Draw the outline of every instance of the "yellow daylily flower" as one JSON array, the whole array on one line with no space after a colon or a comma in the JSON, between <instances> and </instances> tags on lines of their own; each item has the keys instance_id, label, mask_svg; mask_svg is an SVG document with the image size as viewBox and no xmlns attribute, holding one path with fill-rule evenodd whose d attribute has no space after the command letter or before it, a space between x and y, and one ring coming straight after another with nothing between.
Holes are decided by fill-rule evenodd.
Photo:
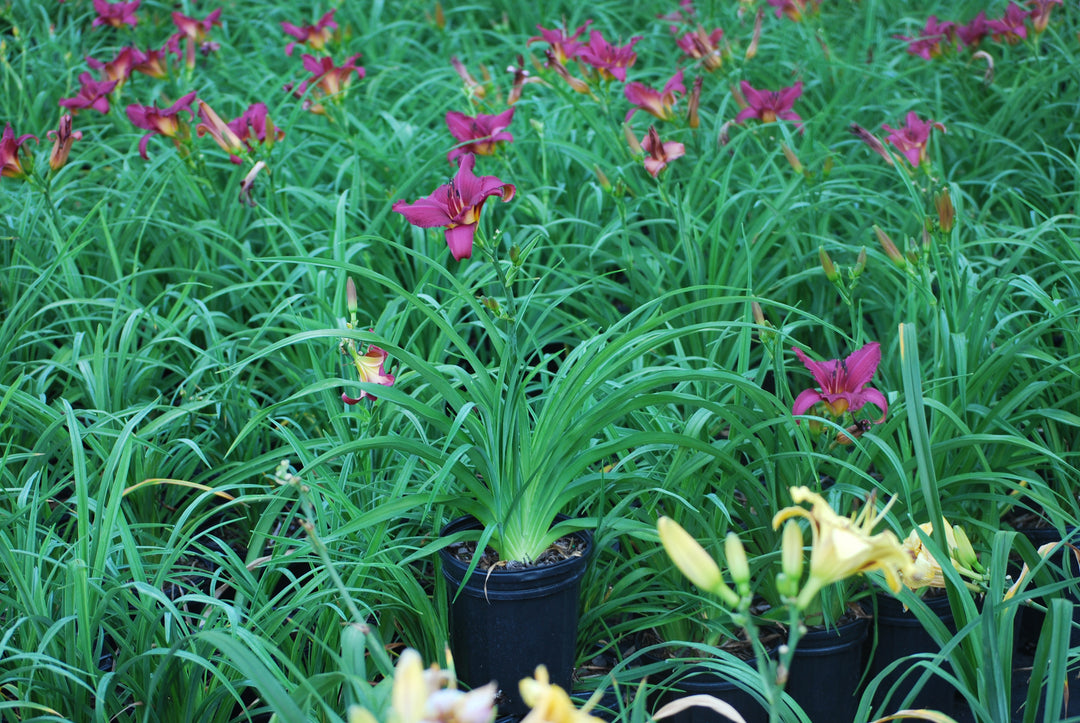
<instances>
[{"instance_id":1,"label":"yellow daylily flower","mask_svg":"<svg viewBox=\"0 0 1080 723\"><path fill-rule=\"evenodd\" d=\"M581 710L575 708L568 694L559 686L550 683L548 672L545 666L541 665L536 668L533 678L525 678L520 681L519 688L522 699L531 709L521 723L603 723L603 719L588 715L589 703Z\"/></svg>"},{"instance_id":2,"label":"yellow daylily flower","mask_svg":"<svg viewBox=\"0 0 1080 723\"><path fill-rule=\"evenodd\" d=\"M888 508L876 515L872 504L867 504L855 518L840 517L829 505L824 498L804 486L790 488L792 499L798 504L806 502L811 503L811 510L797 505L782 509L773 517L773 526L775 530L786 520L796 517L804 517L810 522L812 538L809 579L800 592L795 604L801 609L806 608L823 587L851 576L875 570L882 570L890 588L895 592L901 588L901 574L912 569L911 559L901 546L899 539L890 530L871 535L872 530Z\"/></svg>"},{"instance_id":3,"label":"yellow daylily flower","mask_svg":"<svg viewBox=\"0 0 1080 723\"><path fill-rule=\"evenodd\" d=\"M395 667L390 700L390 708L384 719L390 723L491 723L495 714L495 697L498 687L493 683L465 692L455 688L453 677L449 672L440 670L436 664L425 670L419 653L411 648L402 652ZM375 723L376 717L368 710L355 706L348 711L349 723Z\"/></svg>"}]
</instances>

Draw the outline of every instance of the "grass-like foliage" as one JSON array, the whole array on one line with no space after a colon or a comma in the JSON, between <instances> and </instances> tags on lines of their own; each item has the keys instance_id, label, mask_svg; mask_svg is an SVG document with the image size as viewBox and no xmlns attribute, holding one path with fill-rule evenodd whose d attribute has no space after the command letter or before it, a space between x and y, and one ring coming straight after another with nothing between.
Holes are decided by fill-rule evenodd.
<instances>
[{"instance_id":1,"label":"grass-like foliage","mask_svg":"<svg viewBox=\"0 0 1080 723\"><path fill-rule=\"evenodd\" d=\"M748 668L723 649L740 627L674 568L657 541L657 518L671 516L720 561L729 531L745 545L762 621L786 620L774 573L781 542L771 520L802 484L846 512L869 497L896 498L880 525L948 557L944 532L911 533L942 517L966 530L981 563L980 598L953 568L943 574L958 628L951 634L913 594L903 594L943 648L918 660L913 678L947 677L979 722L1057 720L1074 659L1068 646L1076 584L1016 531L1038 522L1077 544L1080 478L1080 15L1074 3L812 0L524 2L134 2L6 0L0 13L0 385L0 721L339 721L390 705L384 680L405 646L446 665L446 586L438 567L439 529L461 514L484 523L473 537L508 561L531 562L569 531L591 528L597 552L583 585L579 648L583 689L613 689L613 715L642 720L656 700L640 680L678 688L662 651L679 650L761 693ZM1026 700L1011 699L1012 641L1019 613L1035 604L1048 611ZM870 588L845 580L823 590L816 619L831 622ZM866 681L859 721L894 714L902 701L874 704L877 681ZM785 698L778 719L799 720L798 702Z\"/></svg>"}]
</instances>

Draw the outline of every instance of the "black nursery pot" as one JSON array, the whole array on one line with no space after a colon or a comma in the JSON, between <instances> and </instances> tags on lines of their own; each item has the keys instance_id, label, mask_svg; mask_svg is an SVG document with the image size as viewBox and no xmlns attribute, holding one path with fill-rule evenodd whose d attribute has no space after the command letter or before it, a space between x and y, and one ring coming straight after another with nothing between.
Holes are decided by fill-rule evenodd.
<instances>
[{"instance_id":1,"label":"black nursery pot","mask_svg":"<svg viewBox=\"0 0 1080 723\"><path fill-rule=\"evenodd\" d=\"M867 619L861 618L827 630L811 630L800 639L792 661L786 691L803 708L812 723L832 723L852 720L857 702L855 697L862 672L862 650L867 631Z\"/></svg>"},{"instance_id":2,"label":"black nursery pot","mask_svg":"<svg viewBox=\"0 0 1080 723\"><path fill-rule=\"evenodd\" d=\"M467 566L445 549L440 550L443 574L447 581L450 600L449 643L458 679L470 689L495 680L501 690L498 705L499 715L523 715L529 712L518 692L518 681L534 674L536 666L542 664L547 668L551 682L570 692L575 657L580 584L592 549L592 535L587 531L574 532L582 544L582 555L549 565L516 571L495 570L490 574L477 570L466 579ZM442 531L443 536L481 527L474 518L464 517L453 520Z\"/></svg>"},{"instance_id":3,"label":"black nursery pot","mask_svg":"<svg viewBox=\"0 0 1080 723\"><path fill-rule=\"evenodd\" d=\"M654 705L657 710L660 706L687 696L703 694L712 696L729 704L738 711L747 723L768 723L769 713L754 696L733 682L722 677L715 671L704 667L693 668L687 676L669 684L671 688L659 696ZM664 720L671 723L730 723L730 719L708 708L694 706L669 717Z\"/></svg>"},{"instance_id":4,"label":"black nursery pot","mask_svg":"<svg viewBox=\"0 0 1080 723\"><path fill-rule=\"evenodd\" d=\"M913 613L904 609L902 603L891 597L878 595L875 621L877 632L877 646L870 661L869 678L875 677L889 665L897 660L921 653L937 653L940 648ZM944 679L936 675L929 678L908 708L925 708L952 715L955 705L955 689ZM885 677L878 687L874 697L875 706L880 704L893 686L904 673L909 673L890 699L897 704L908 695L923 672L898 669ZM924 602L950 630L954 630L953 618L947 595L925 597Z\"/></svg>"},{"instance_id":5,"label":"black nursery pot","mask_svg":"<svg viewBox=\"0 0 1080 723\"><path fill-rule=\"evenodd\" d=\"M1024 605L1020 611L1017 633L1017 645L1022 649L1033 647L1038 642L1045 617L1043 612ZM1026 537L1036 549L1043 545L1057 542L1065 538L1054 528L1022 528L1017 531ZM1076 569L1076 562L1068 548L1063 546L1051 559L1052 564L1072 575ZM1080 601L1067 589L1064 593L1065 598L1073 603L1073 622L1080 622ZM1070 647L1080 646L1080 631L1075 626L1070 633ZM1071 538L1074 531L1071 527L1067 532ZM1045 605L1048 601L1044 599L1036 600Z\"/></svg>"}]
</instances>

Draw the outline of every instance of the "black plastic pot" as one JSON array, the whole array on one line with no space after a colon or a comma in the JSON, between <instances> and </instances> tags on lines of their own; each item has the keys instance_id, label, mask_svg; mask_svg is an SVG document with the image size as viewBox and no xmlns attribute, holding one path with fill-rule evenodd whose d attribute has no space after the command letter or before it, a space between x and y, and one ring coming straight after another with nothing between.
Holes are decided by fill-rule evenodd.
<instances>
[{"instance_id":1,"label":"black plastic pot","mask_svg":"<svg viewBox=\"0 0 1080 723\"><path fill-rule=\"evenodd\" d=\"M517 571L494 570L491 574L475 570L466 580L466 566L445 549L440 551L443 574L447 581L450 600L449 643L458 679L471 689L495 680L500 688L499 715L524 715L529 710L520 699L517 685L521 679L532 676L537 665L545 665L552 682L570 691L575 657L580 584L592 549L592 535L587 530L574 533L582 543L582 555L550 565ZM442 531L443 536L480 527L476 520L465 517L453 520Z\"/></svg>"},{"instance_id":2,"label":"black plastic pot","mask_svg":"<svg viewBox=\"0 0 1080 723\"><path fill-rule=\"evenodd\" d=\"M867 633L867 619L861 618L827 630L810 630L800 639L792 661L786 691L803 709L813 723L831 723L852 721L857 703L856 694L863 669L862 664L863 643Z\"/></svg>"},{"instance_id":3,"label":"black plastic pot","mask_svg":"<svg viewBox=\"0 0 1080 723\"><path fill-rule=\"evenodd\" d=\"M1021 648L1034 648L1040 636L1045 616L1042 611L1026 606L1021 608L1018 626L1017 643ZM1044 545L1065 539L1059 531L1051 527L1045 528L1026 528L1017 530L1026 537L1036 549ZM1063 546L1050 560L1053 565L1069 575L1076 575L1076 562L1068 548ZM1063 593L1067 600L1073 603L1073 622L1080 622L1080 601L1069 589ZM1070 647L1080 646L1080 631L1075 626L1070 633ZM1046 605L1048 601L1037 597L1036 602ZM1069 529L1070 539L1074 530Z\"/></svg>"},{"instance_id":4,"label":"black plastic pot","mask_svg":"<svg viewBox=\"0 0 1080 723\"><path fill-rule=\"evenodd\" d=\"M877 634L877 644L869 664L869 677L873 678L895 661L920 653L937 653L940 648L913 613L904 609L902 603L889 596L878 595L875 622ZM939 711L951 716L955 706L955 689L944 679L937 675L930 677L911 703L904 708L924 708ZM889 700L898 705L910 693L918 679L926 670L921 668L911 671L899 668L882 679L874 695L874 706L881 704L892 687L903 678ZM951 631L955 629L947 595L926 596L923 601Z\"/></svg>"}]
</instances>

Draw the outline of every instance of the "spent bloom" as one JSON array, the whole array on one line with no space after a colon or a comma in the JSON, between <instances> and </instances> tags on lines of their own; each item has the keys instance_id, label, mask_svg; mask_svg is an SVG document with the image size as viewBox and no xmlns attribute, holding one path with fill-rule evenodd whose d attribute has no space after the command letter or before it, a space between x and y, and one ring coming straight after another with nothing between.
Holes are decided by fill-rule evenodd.
<instances>
[{"instance_id":1,"label":"spent bloom","mask_svg":"<svg viewBox=\"0 0 1080 723\"><path fill-rule=\"evenodd\" d=\"M642 39L642 35L632 37L627 45L616 47L604 39L599 31L593 30L590 34L589 42L579 48L577 56L580 60L596 69L602 78L609 79L616 79L625 83L627 69L635 63L637 58L636 54L633 50L633 46Z\"/></svg>"},{"instance_id":2,"label":"spent bloom","mask_svg":"<svg viewBox=\"0 0 1080 723\"><path fill-rule=\"evenodd\" d=\"M196 97L196 92L192 91L179 99L173 105L166 109L159 109L156 104L148 106L134 104L127 106L126 113L129 119L135 126L150 131L140 140L139 151L142 158L147 159L147 144L150 138L155 135L161 135L171 138L179 145L181 132L185 127L178 116L181 111L187 111L190 119L194 117L191 105Z\"/></svg>"},{"instance_id":3,"label":"spent bloom","mask_svg":"<svg viewBox=\"0 0 1080 723\"><path fill-rule=\"evenodd\" d=\"M809 578L799 591L795 606L805 610L823 587L855 575L881 569L890 588L894 593L900 590L902 576L910 574L913 563L892 531L871 534L872 530L884 515L889 505L877 514L871 497L857 516L846 518L837 514L824 498L805 487L791 487L790 492L796 505L782 509L773 517L773 528L777 530L784 521L796 517L803 517L809 521L812 535ZM811 510L798 505L805 502L811 504Z\"/></svg>"},{"instance_id":4,"label":"spent bloom","mask_svg":"<svg viewBox=\"0 0 1080 723\"><path fill-rule=\"evenodd\" d=\"M550 46L548 51L549 63L552 59L560 64L565 65L568 60L576 57L583 43L576 39L586 30L592 21L588 19L583 25L579 27L571 34L567 35L567 28L555 29L546 29L538 25L537 29L542 33L538 36L530 37L527 42L527 46L538 41L546 42Z\"/></svg>"},{"instance_id":5,"label":"spent bloom","mask_svg":"<svg viewBox=\"0 0 1080 723\"><path fill-rule=\"evenodd\" d=\"M333 17L337 9L332 9L326 13L313 25L298 26L288 22L281 22L280 26L285 33L293 37L296 41L288 43L285 49L285 54L290 57L296 45L303 44L314 50L322 50L330 39L332 34L332 30L338 27Z\"/></svg>"},{"instance_id":6,"label":"spent bloom","mask_svg":"<svg viewBox=\"0 0 1080 723\"><path fill-rule=\"evenodd\" d=\"M723 29L717 28L707 34L702 26L698 25L695 31L689 32L676 39L676 44L686 55L699 61L704 68L710 72L717 70L722 66L723 54L720 45L723 35Z\"/></svg>"},{"instance_id":7,"label":"spent bloom","mask_svg":"<svg viewBox=\"0 0 1080 723\"><path fill-rule=\"evenodd\" d=\"M119 28L125 25L134 26L138 23L135 14L141 4L141 0L134 0L130 2L121 2L111 3L106 0L93 0L93 7L98 16L92 21L92 27L97 27L103 25Z\"/></svg>"},{"instance_id":8,"label":"spent bloom","mask_svg":"<svg viewBox=\"0 0 1080 723\"><path fill-rule=\"evenodd\" d=\"M466 154L460 158L459 170L451 181L438 187L429 197L421 198L411 205L400 199L393 204L392 209L403 215L410 224L423 228L446 227L445 238L455 261L471 257L475 233L484 202L491 196L499 196L505 203L512 199L516 190L515 186L504 182L494 176L476 176L473 172L476 157L472 154Z\"/></svg>"},{"instance_id":9,"label":"spent bloom","mask_svg":"<svg viewBox=\"0 0 1080 723\"><path fill-rule=\"evenodd\" d=\"M80 88L76 95L70 98L60 99L59 105L70 109L76 112L81 109L90 108L104 114L109 113L109 103L108 96L119 83L115 80L98 81L88 72L84 72L79 75Z\"/></svg>"},{"instance_id":10,"label":"spent bloom","mask_svg":"<svg viewBox=\"0 0 1080 723\"><path fill-rule=\"evenodd\" d=\"M640 143L641 147L647 155L644 159L644 164L647 172L655 178L669 163L685 154L685 148L684 144L672 141L662 142L654 126L650 126L649 131Z\"/></svg>"},{"instance_id":11,"label":"spent bloom","mask_svg":"<svg viewBox=\"0 0 1080 723\"><path fill-rule=\"evenodd\" d=\"M13 128L10 123L7 123L0 139L0 176L10 178L21 179L27 177L28 169L23 168L20 158L21 146L27 141L31 139L37 142L37 138L30 134L25 134L15 139Z\"/></svg>"},{"instance_id":12,"label":"spent bloom","mask_svg":"<svg viewBox=\"0 0 1080 723\"><path fill-rule=\"evenodd\" d=\"M927 148L932 129L936 129L946 133L945 127L941 122L921 120L915 112L911 111L907 114L904 125L899 128L893 128L886 124L881 127L890 134L886 137L885 142L894 146L907 160L914 167L918 167L922 162L927 160Z\"/></svg>"},{"instance_id":13,"label":"spent bloom","mask_svg":"<svg viewBox=\"0 0 1080 723\"><path fill-rule=\"evenodd\" d=\"M754 88L746 81L741 81L740 85L742 98L746 106L736 116L733 122L740 124L751 118L757 118L766 124L781 119L795 121L800 130L802 126L801 117L792 110L794 102L802 95L802 82L798 81L792 86L775 91L758 90Z\"/></svg>"},{"instance_id":14,"label":"spent bloom","mask_svg":"<svg viewBox=\"0 0 1080 723\"><path fill-rule=\"evenodd\" d=\"M832 417L839 418L846 412L856 412L869 402L882 410L882 415L875 423L884 421L889 406L883 392L868 386L881 360L880 344L872 341L844 358L818 362L809 359L801 349L796 348L795 352L800 361L808 368L821 389L805 389L796 397L792 411L794 415L804 414L817 404L821 402Z\"/></svg>"},{"instance_id":15,"label":"spent bloom","mask_svg":"<svg viewBox=\"0 0 1080 723\"><path fill-rule=\"evenodd\" d=\"M674 116L674 106L676 102L676 95L683 95L687 92L683 83L684 71L680 68L665 84L660 92L650 88L639 82L629 82L624 88L624 93L626 97L635 107L629 110L626 115L624 121L628 121L639 110L643 110L662 120L671 120Z\"/></svg>"},{"instance_id":16,"label":"spent bloom","mask_svg":"<svg viewBox=\"0 0 1080 723\"><path fill-rule=\"evenodd\" d=\"M72 131L72 117L69 113L61 117L57 130L51 130L47 132L46 137L55 142L50 155L49 165L54 172L63 167L67 162L73 142L82 138L82 131Z\"/></svg>"},{"instance_id":17,"label":"spent bloom","mask_svg":"<svg viewBox=\"0 0 1080 723\"><path fill-rule=\"evenodd\" d=\"M445 120L451 134L461 145L451 150L447 157L451 161L465 154L492 155L501 142L513 142L513 136L506 130L513 118L514 108L512 107L498 114L477 114L474 118L456 111L447 112Z\"/></svg>"}]
</instances>

